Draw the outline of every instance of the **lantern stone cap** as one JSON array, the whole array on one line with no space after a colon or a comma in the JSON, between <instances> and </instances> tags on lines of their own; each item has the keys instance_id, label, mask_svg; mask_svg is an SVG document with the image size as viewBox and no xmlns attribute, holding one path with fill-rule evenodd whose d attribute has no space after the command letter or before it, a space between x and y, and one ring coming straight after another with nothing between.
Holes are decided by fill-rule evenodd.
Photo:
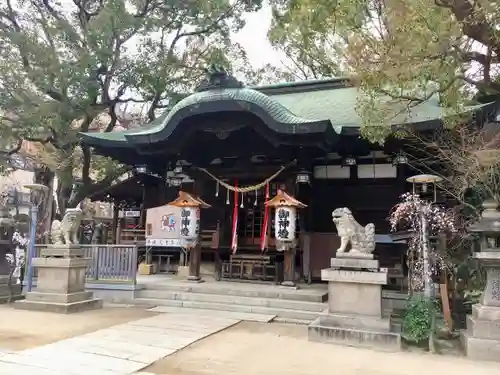
<instances>
[{"instance_id":1,"label":"lantern stone cap","mask_svg":"<svg viewBox=\"0 0 500 375\"><path fill-rule=\"evenodd\" d=\"M265 205L269 207L292 207L303 208L307 207L307 206L282 190L281 189L277 192L276 196L266 202Z\"/></svg>"},{"instance_id":2,"label":"lantern stone cap","mask_svg":"<svg viewBox=\"0 0 500 375\"><path fill-rule=\"evenodd\" d=\"M500 236L500 221L493 219L484 219L483 217L483 219L475 223L470 225L468 229L469 232L477 233L492 234L494 233L498 236Z\"/></svg>"},{"instance_id":3,"label":"lantern stone cap","mask_svg":"<svg viewBox=\"0 0 500 375\"><path fill-rule=\"evenodd\" d=\"M414 184L435 183L441 182L443 179L440 177L435 175L429 174L422 174L418 175L412 176L406 179L407 182Z\"/></svg>"},{"instance_id":4,"label":"lantern stone cap","mask_svg":"<svg viewBox=\"0 0 500 375\"><path fill-rule=\"evenodd\" d=\"M179 207L191 207L210 208L211 206L200 198L184 191L179 191L179 196L173 201L167 204L169 205Z\"/></svg>"},{"instance_id":5,"label":"lantern stone cap","mask_svg":"<svg viewBox=\"0 0 500 375\"><path fill-rule=\"evenodd\" d=\"M479 262L482 267L489 268L494 268L499 269L500 267L500 249L492 249L489 251L483 251L475 253L474 256Z\"/></svg>"},{"instance_id":6,"label":"lantern stone cap","mask_svg":"<svg viewBox=\"0 0 500 375\"><path fill-rule=\"evenodd\" d=\"M474 254L474 257L478 259L487 259L498 260L500 263L500 249L497 251L484 251L478 252Z\"/></svg>"},{"instance_id":7,"label":"lantern stone cap","mask_svg":"<svg viewBox=\"0 0 500 375\"><path fill-rule=\"evenodd\" d=\"M500 213L497 209L498 204L493 201L485 201L482 205L483 209L484 209L479 220L472 224L468 228L469 232L475 232L487 234L495 233L500 236Z\"/></svg>"}]
</instances>

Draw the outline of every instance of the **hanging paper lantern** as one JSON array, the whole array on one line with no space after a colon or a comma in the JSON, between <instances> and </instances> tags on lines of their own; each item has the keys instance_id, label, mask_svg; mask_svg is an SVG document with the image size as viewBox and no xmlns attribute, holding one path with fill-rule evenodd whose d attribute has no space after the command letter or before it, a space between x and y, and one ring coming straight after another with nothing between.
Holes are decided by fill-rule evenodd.
<instances>
[{"instance_id":1,"label":"hanging paper lantern","mask_svg":"<svg viewBox=\"0 0 500 375\"><path fill-rule=\"evenodd\" d=\"M275 210L275 240L286 243L292 243L295 239L297 208L305 208L307 206L286 193L282 190L278 190L277 195L266 203L266 207L273 207Z\"/></svg>"},{"instance_id":2,"label":"hanging paper lantern","mask_svg":"<svg viewBox=\"0 0 500 375\"><path fill-rule=\"evenodd\" d=\"M200 209L212 207L200 198L180 190L178 198L167 204L169 205L179 207L181 208L180 219L180 238L186 241L187 247L191 247L195 245L199 237L200 229Z\"/></svg>"}]
</instances>

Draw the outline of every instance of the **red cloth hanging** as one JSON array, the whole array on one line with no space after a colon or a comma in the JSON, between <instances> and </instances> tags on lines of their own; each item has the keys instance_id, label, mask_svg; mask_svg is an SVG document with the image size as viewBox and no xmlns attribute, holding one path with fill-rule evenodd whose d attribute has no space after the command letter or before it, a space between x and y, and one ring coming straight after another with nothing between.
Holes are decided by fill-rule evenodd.
<instances>
[{"instance_id":1,"label":"red cloth hanging","mask_svg":"<svg viewBox=\"0 0 500 375\"><path fill-rule=\"evenodd\" d=\"M237 250L238 242L237 230L238 224L238 216L239 210L238 206L239 204L238 193L236 189L234 192L233 220L232 218L232 237L231 246L233 254L235 254ZM235 180L235 188L237 188L238 184L238 180Z\"/></svg>"},{"instance_id":2,"label":"red cloth hanging","mask_svg":"<svg viewBox=\"0 0 500 375\"><path fill-rule=\"evenodd\" d=\"M264 218L261 233L261 239L260 244L261 248L261 252L265 251L267 247L267 235L269 216L269 209L267 205L266 205L264 200ZM265 190L265 194L266 200L269 199L269 183L267 183L266 186Z\"/></svg>"}]
</instances>

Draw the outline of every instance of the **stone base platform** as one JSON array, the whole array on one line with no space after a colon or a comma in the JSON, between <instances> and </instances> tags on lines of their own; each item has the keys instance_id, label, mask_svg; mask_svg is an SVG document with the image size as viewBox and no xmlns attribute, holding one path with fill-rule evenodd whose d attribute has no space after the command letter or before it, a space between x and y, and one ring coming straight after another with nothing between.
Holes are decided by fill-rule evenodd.
<instances>
[{"instance_id":1,"label":"stone base platform","mask_svg":"<svg viewBox=\"0 0 500 375\"><path fill-rule=\"evenodd\" d=\"M6 303L9 301L10 292L11 293L11 298L10 296L11 302L13 302L19 300L23 298L22 293L22 285L18 284L15 284L11 286L11 292L10 291L9 293L9 289L8 285L4 285L0 283L0 304L2 303Z\"/></svg>"},{"instance_id":2,"label":"stone base platform","mask_svg":"<svg viewBox=\"0 0 500 375\"><path fill-rule=\"evenodd\" d=\"M491 361L500 362L500 341L498 340L474 337L469 331L462 332L460 337L463 348L467 357L473 360L487 361Z\"/></svg>"},{"instance_id":3,"label":"stone base platform","mask_svg":"<svg viewBox=\"0 0 500 375\"><path fill-rule=\"evenodd\" d=\"M308 327L308 339L310 341L366 348L385 351L396 352L401 350L401 338L399 333L390 332L390 323L388 319L373 317L349 315L350 316L327 314L329 315L320 316L312 323Z\"/></svg>"},{"instance_id":4,"label":"stone base platform","mask_svg":"<svg viewBox=\"0 0 500 375\"><path fill-rule=\"evenodd\" d=\"M18 301L13 305L17 309L58 313L66 314L98 309L102 308L103 303L102 299L91 299L74 302L61 303L53 302L42 301L26 300Z\"/></svg>"},{"instance_id":5,"label":"stone base platform","mask_svg":"<svg viewBox=\"0 0 500 375\"><path fill-rule=\"evenodd\" d=\"M84 252L79 245L70 244L68 245L51 245L41 251L41 257L32 259L32 265L38 269L37 286L35 291L27 292L25 300L17 302L14 307L20 309L52 312L57 313L71 313L102 308L103 303L102 299L94 298L92 292L85 291L85 275L86 269L92 261L88 258L84 258Z\"/></svg>"},{"instance_id":6,"label":"stone base platform","mask_svg":"<svg viewBox=\"0 0 500 375\"><path fill-rule=\"evenodd\" d=\"M467 330L461 333L461 342L467 357L476 360L495 361L500 363L500 327L498 322L500 321L500 308L495 306L486 306L479 304L472 306L472 315L467 317Z\"/></svg>"}]
</instances>

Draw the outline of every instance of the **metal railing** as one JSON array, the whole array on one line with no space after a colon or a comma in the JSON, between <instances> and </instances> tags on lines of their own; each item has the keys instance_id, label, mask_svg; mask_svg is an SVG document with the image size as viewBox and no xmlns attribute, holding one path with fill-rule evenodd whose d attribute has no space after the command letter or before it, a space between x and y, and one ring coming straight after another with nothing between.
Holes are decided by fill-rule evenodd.
<instances>
[{"instance_id":1,"label":"metal railing","mask_svg":"<svg viewBox=\"0 0 500 375\"><path fill-rule=\"evenodd\" d=\"M103 282L135 284L136 280L138 264L138 255L137 246L133 245L113 245L92 244L88 245L81 245L85 253L85 257L92 260L86 271L86 278L87 282ZM37 245L35 257L39 257L42 248L46 248L46 245ZM36 268L34 271L34 277L38 276Z\"/></svg>"}]
</instances>

